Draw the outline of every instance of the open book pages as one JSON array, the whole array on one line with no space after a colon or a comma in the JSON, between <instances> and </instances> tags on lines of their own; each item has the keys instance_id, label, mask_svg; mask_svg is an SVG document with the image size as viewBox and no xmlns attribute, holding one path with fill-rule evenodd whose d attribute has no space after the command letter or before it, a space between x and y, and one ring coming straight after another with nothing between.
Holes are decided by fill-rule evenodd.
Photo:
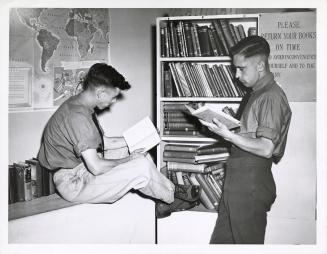
<instances>
[{"instance_id":1,"label":"open book pages","mask_svg":"<svg viewBox=\"0 0 327 254\"><path fill-rule=\"evenodd\" d=\"M240 126L240 122L236 119L229 115L221 111L217 110L215 110L205 105L197 109L193 109L190 105L186 105L185 106L191 114L192 115L200 119L209 123L212 123L213 118L215 118L225 125L228 127L226 128L232 129Z\"/></svg>"},{"instance_id":2,"label":"open book pages","mask_svg":"<svg viewBox=\"0 0 327 254\"><path fill-rule=\"evenodd\" d=\"M130 152L132 152L138 149L143 148L145 152L149 150L155 146L161 141L159 136L157 130L148 116L147 116L135 124L135 125L123 132L123 136L128 146Z\"/></svg>"}]
</instances>

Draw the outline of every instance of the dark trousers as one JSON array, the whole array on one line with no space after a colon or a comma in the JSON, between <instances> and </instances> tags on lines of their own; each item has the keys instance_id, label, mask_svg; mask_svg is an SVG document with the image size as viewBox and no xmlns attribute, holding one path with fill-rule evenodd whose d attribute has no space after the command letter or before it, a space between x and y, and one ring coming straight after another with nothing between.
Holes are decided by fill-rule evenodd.
<instances>
[{"instance_id":1,"label":"dark trousers","mask_svg":"<svg viewBox=\"0 0 327 254\"><path fill-rule=\"evenodd\" d=\"M267 214L276 197L276 192L275 185L271 171L272 160L253 155L236 148L232 148L231 156L227 164L226 175L223 198L220 203L218 214L218 218L211 237L210 244L263 244L264 240L267 221Z\"/></svg>"}]
</instances>

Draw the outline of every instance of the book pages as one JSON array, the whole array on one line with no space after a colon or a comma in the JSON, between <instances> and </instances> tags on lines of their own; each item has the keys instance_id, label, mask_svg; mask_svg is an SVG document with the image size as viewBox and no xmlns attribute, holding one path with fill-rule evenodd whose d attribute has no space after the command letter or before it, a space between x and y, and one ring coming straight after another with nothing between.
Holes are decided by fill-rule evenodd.
<instances>
[{"instance_id":1,"label":"book pages","mask_svg":"<svg viewBox=\"0 0 327 254\"><path fill-rule=\"evenodd\" d=\"M138 149L144 149L144 152L149 150L158 144L161 140L158 134L157 130L148 116L147 116L130 128L123 132L123 136L128 146L130 152L132 152Z\"/></svg>"}]
</instances>

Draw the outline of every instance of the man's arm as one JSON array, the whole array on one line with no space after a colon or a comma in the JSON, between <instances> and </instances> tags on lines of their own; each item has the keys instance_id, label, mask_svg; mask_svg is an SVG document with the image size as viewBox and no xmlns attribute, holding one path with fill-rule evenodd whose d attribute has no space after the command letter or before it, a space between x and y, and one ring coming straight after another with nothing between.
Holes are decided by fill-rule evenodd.
<instances>
[{"instance_id":1,"label":"man's arm","mask_svg":"<svg viewBox=\"0 0 327 254\"><path fill-rule=\"evenodd\" d=\"M217 134L222 137L226 140L232 143L243 150L247 151L253 154L267 158L271 158L274 148L273 142L269 139L263 137L255 138L246 137L236 134L232 132L223 124L214 118L213 123L209 123L202 121L200 122L204 125L207 126L209 130Z\"/></svg>"},{"instance_id":2,"label":"man's arm","mask_svg":"<svg viewBox=\"0 0 327 254\"><path fill-rule=\"evenodd\" d=\"M134 152L130 155L124 158L120 159L106 159L99 157L96 151L96 149L88 149L84 151L83 150L82 155L83 159L89 171L94 175L99 175L105 173L109 171L113 168L117 166L122 163L124 163L137 158L146 156L146 153L141 153L140 151L136 151Z\"/></svg>"},{"instance_id":3,"label":"man's arm","mask_svg":"<svg viewBox=\"0 0 327 254\"><path fill-rule=\"evenodd\" d=\"M122 137L109 137L104 135L103 137L104 145L104 150L112 150L127 147L127 145L124 138Z\"/></svg>"}]
</instances>

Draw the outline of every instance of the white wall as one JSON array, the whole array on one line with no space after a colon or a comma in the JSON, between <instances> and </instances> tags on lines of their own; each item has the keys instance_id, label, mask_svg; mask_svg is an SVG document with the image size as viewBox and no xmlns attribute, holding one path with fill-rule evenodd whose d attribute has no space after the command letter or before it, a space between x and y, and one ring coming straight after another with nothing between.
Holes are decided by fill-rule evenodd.
<instances>
[{"instance_id":1,"label":"white wall","mask_svg":"<svg viewBox=\"0 0 327 254\"><path fill-rule=\"evenodd\" d=\"M277 197L268 216L268 220L266 238L266 243L289 244L316 244L316 222L315 218L316 200L316 177L317 173L316 152L316 102L294 102L290 104L293 114L288 136L288 141L284 157L279 164L273 166L272 170L276 184L277 192Z\"/></svg>"},{"instance_id":2,"label":"white wall","mask_svg":"<svg viewBox=\"0 0 327 254\"><path fill-rule=\"evenodd\" d=\"M78 206L29 217L29 218L9 222L9 242L41 242L110 243L154 243L155 231L154 202L138 197L125 202L121 200L114 205L88 205ZM155 109L153 102L155 98L154 90L155 84L155 40L152 41L152 29L155 25L155 17L163 15L163 9L110 9L110 63L127 78L133 87L125 95L125 99L112 107L111 111L102 115L99 120L108 136L120 135L128 127L145 115L152 116ZM9 113L8 119L9 123L9 153L8 164L36 156L38 151L42 132L47 121L54 111L45 111L14 113ZM121 208L115 209L119 204L121 204Z\"/></svg>"}]
</instances>

